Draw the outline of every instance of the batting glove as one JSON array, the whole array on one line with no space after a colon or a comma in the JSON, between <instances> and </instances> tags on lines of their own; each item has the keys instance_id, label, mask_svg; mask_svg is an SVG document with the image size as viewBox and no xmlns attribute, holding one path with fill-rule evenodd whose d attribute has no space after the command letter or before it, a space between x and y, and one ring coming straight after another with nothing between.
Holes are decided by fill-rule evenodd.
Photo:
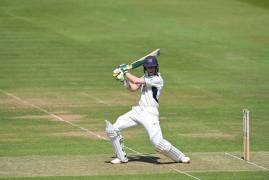
<instances>
[{"instance_id":1,"label":"batting glove","mask_svg":"<svg viewBox=\"0 0 269 180\"><path fill-rule=\"evenodd\" d=\"M117 68L113 70L112 75L115 79L121 81L121 82L125 80L123 71L119 68Z\"/></svg>"},{"instance_id":2,"label":"batting glove","mask_svg":"<svg viewBox=\"0 0 269 180\"><path fill-rule=\"evenodd\" d=\"M120 64L118 68L120 68L123 72L124 74L128 72L130 70L130 66L127 64L121 64L121 66Z\"/></svg>"}]
</instances>

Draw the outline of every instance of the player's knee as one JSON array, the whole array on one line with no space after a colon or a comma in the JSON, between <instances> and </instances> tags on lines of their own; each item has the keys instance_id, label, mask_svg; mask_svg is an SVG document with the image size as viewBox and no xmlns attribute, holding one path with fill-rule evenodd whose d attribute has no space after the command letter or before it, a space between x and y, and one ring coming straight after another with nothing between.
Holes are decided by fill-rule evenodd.
<instances>
[{"instance_id":1,"label":"player's knee","mask_svg":"<svg viewBox=\"0 0 269 180\"><path fill-rule=\"evenodd\" d=\"M119 116L116 121L113 125L114 128L118 131L120 131L122 127L122 126L124 123L122 122L125 122L125 118L122 114L122 116Z\"/></svg>"},{"instance_id":2,"label":"player's knee","mask_svg":"<svg viewBox=\"0 0 269 180\"><path fill-rule=\"evenodd\" d=\"M156 150L157 151L163 153L164 152L168 152L171 148L171 143L164 139L159 140L157 143L156 141L154 145Z\"/></svg>"},{"instance_id":3,"label":"player's knee","mask_svg":"<svg viewBox=\"0 0 269 180\"><path fill-rule=\"evenodd\" d=\"M150 139L152 145L156 148L157 144L159 143L161 139L157 138L154 138Z\"/></svg>"},{"instance_id":4,"label":"player's knee","mask_svg":"<svg viewBox=\"0 0 269 180\"><path fill-rule=\"evenodd\" d=\"M108 121L106 121L106 126L105 130L107 134L107 135L110 139L115 138L118 136L119 132L117 129L118 128L116 128Z\"/></svg>"},{"instance_id":5,"label":"player's knee","mask_svg":"<svg viewBox=\"0 0 269 180\"><path fill-rule=\"evenodd\" d=\"M116 121L117 123L117 121L121 121L121 120L125 119L124 116L125 115L122 115L118 117Z\"/></svg>"}]
</instances>

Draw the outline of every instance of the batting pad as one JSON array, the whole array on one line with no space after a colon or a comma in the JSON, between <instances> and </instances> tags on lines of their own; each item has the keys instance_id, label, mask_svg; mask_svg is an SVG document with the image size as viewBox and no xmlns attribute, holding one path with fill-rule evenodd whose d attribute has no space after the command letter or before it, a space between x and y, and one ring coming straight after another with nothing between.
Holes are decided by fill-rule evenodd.
<instances>
[{"instance_id":1,"label":"batting pad","mask_svg":"<svg viewBox=\"0 0 269 180\"><path fill-rule=\"evenodd\" d=\"M156 150L161 153L170 158L176 162L181 162L181 158L185 156L181 151L172 145L171 144L171 143L164 139L162 139L156 146Z\"/></svg>"},{"instance_id":2,"label":"batting pad","mask_svg":"<svg viewBox=\"0 0 269 180\"><path fill-rule=\"evenodd\" d=\"M112 143L112 147L117 157L123 162L127 162L128 160L121 144L122 137L121 136L119 133L109 121L105 120L106 126L106 130L105 128L108 137L110 138Z\"/></svg>"},{"instance_id":3,"label":"batting pad","mask_svg":"<svg viewBox=\"0 0 269 180\"><path fill-rule=\"evenodd\" d=\"M167 152L167 156L176 162L181 162L181 159L185 156L180 150L173 146L171 146L171 149Z\"/></svg>"},{"instance_id":4,"label":"batting pad","mask_svg":"<svg viewBox=\"0 0 269 180\"><path fill-rule=\"evenodd\" d=\"M171 144L171 143L164 139L161 139L157 145L156 143L156 147L155 145L157 151L162 153L169 152L169 150L170 150L172 145Z\"/></svg>"}]
</instances>

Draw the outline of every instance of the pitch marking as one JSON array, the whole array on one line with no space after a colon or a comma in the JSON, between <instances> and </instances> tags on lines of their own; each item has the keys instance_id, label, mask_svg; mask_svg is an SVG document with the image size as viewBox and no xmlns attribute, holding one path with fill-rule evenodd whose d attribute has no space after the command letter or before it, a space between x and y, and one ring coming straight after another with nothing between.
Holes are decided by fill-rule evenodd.
<instances>
[{"instance_id":1,"label":"pitch marking","mask_svg":"<svg viewBox=\"0 0 269 180\"><path fill-rule=\"evenodd\" d=\"M239 157L236 156L226 152L224 153L229 156L240 160L248 163L249 164L253 165L260 168L268 171L268 169L262 166L261 166L249 161L245 161Z\"/></svg>"},{"instance_id":2,"label":"pitch marking","mask_svg":"<svg viewBox=\"0 0 269 180\"><path fill-rule=\"evenodd\" d=\"M165 165L168 167L173 170L182 174L186 174L185 175L197 180L201 180L199 178L192 175L184 171L182 171L173 167L169 165ZM154 159L150 157L144 155L144 154L132 149L133 148L130 148L126 146L124 146L125 148L130 150L131 151L135 152L136 154L144 156L144 157L154 161Z\"/></svg>"},{"instance_id":3,"label":"pitch marking","mask_svg":"<svg viewBox=\"0 0 269 180\"><path fill-rule=\"evenodd\" d=\"M28 101L23 100L17 96L14 95L10 93L6 92L2 90L0 90L3 93L11 97L24 104L26 104L38 110L43 112L56 119L63 122L67 123L71 125L87 132L94 136L96 136L96 137L104 140L108 140L108 139L97 134L83 127L73 123L69 121L64 120L64 119L59 116L55 115L56 114L51 113L45 109L42 108L38 106L28 102Z\"/></svg>"}]
</instances>

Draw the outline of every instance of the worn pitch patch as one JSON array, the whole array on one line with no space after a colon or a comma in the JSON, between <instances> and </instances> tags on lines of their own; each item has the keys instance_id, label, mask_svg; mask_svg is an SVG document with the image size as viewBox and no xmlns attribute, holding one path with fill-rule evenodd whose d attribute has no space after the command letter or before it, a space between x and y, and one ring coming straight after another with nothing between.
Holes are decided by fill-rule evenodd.
<instances>
[{"instance_id":1,"label":"worn pitch patch","mask_svg":"<svg viewBox=\"0 0 269 180\"><path fill-rule=\"evenodd\" d=\"M236 137L238 135L236 134L225 133L218 130L212 130L212 131L201 133L193 133L179 134L180 136L189 137L198 138L202 138L219 139L232 139Z\"/></svg>"},{"instance_id":2,"label":"worn pitch patch","mask_svg":"<svg viewBox=\"0 0 269 180\"><path fill-rule=\"evenodd\" d=\"M88 139L98 139L99 141L99 138L95 136L91 136L93 135L83 131L67 131L69 132L65 132L55 133L51 134L51 136L69 137L87 138ZM106 133L104 131L101 131L97 132L93 132L101 136L106 137Z\"/></svg>"}]
</instances>

